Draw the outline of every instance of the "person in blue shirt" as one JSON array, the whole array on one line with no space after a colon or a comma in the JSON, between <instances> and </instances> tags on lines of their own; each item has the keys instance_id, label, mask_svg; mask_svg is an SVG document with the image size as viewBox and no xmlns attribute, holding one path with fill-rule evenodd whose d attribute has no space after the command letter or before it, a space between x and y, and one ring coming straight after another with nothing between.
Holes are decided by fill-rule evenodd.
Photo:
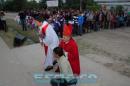
<instances>
[{"instance_id":1,"label":"person in blue shirt","mask_svg":"<svg viewBox=\"0 0 130 86\"><path fill-rule=\"evenodd\" d=\"M78 19L78 28L79 26L78 31L78 35L80 35L81 36L83 32L83 28L84 18L82 14L79 14Z\"/></svg>"}]
</instances>

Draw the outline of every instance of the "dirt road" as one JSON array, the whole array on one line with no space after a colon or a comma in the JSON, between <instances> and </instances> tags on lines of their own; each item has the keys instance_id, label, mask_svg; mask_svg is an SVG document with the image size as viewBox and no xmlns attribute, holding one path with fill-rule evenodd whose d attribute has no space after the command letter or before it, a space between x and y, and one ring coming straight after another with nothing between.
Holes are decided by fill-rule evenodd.
<instances>
[{"instance_id":1,"label":"dirt road","mask_svg":"<svg viewBox=\"0 0 130 86\"><path fill-rule=\"evenodd\" d=\"M96 62L100 63L111 69L129 77L130 77L130 28L126 27L128 28L122 28L115 30L103 30L105 31L96 32L84 35L83 37L78 37L74 38L77 40L79 46L80 54L84 56L86 56L86 58L89 58Z\"/></svg>"}]
</instances>

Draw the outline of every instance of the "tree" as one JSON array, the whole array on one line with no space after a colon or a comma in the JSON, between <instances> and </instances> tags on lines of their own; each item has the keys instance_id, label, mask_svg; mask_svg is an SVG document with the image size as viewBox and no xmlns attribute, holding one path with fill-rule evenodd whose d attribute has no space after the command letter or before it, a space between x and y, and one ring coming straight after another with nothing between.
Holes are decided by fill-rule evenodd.
<instances>
[{"instance_id":1,"label":"tree","mask_svg":"<svg viewBox=\"0 0 130 86\"><path fill-rule=\"evenodd\" d=\"M28 1L27 4L26 9L38 9L39 7L38 3L34 0L30 0L32 1Z\"/></svg>"},{"instance_id":2,"label":"tree","mask_svg":"<svg viewBox=\"0 0 130 86\"><path fill-rule=\"evenodd\" d=\"M96 2L94 2L94 0L70 0L66 0L66 2L63 6L66 8L70 8L79 9L80 7L80 6L82 3L82 7L81 5L82 9L86 9L86 8L91 10L95 10L99 9L99 4L98 6ZM80 5L80 1L81 1L81 4Z\"/></svg>"},{"instance_id":3,"label":"tree","mask_svg":"<svg viewBox=\"0 0 130 86\"><path fill-rule=\"evenodd\" d=\"M66 0L66 3L62 6L65 8L70 8L79 9L80 5L80 0Z\"/></svg>"},{"instance_id":4,"label":"tree","mask_svg":"<svg viewBox=\"0 0 130 86\"><path fill-rule=\"evenodd\" d=\"M21 1L17 0L9 0L5 2L5 9L11 11L19 11L25 9L27 4L27 0L19 0Z\"/></svg>"},{"instance_id":5,"label":"tree","mask_svg":"<svg viewBox=\"0 0 130 86\"><path fill-rule=\"evenodd\" d=\"M62 0L59 0L59 8L62 8L63 7L63 3Z\"/></svg>"},{"instance_id":6,"label":"tree","mask_svg":"<svg viewBox=\"0 0 130 86\"><path fill-rule=\"evenodd\" d=\"M4 6L4 0L0 0L0 10L3 10Z\"/></svg>"},{"instance_id":7,"label":"tree","mask_svg":"<svg viewBox=\"0 0 130 86\"><path fill-rule=\"evenodd\" d=\"M84 0L83 4L84 2L85 4L83 7L83 9L87 9L95 11L100 9L100 6L93 0Z\"/></svg>"},{"instance_id":8,"label":"tree","mask_svg":"<svg viewBox=\"0 0 130 86\"><path fill-rule=\"evenodd\" d=\"M40 0L39 5L42 10L43 8L46 9L47 7L46 0Z\"/></svg>"},{"instance_id":9,"label":"tree","mask_svg":"<svg viewBox=\"0 0 130 86\"><path fill-rule=\"evenodd\" d=\"M13 0L14 6L14 7L16 10L17 11L24 10L22 9L26 8L27 2L27 0L19 0L21 1L17 0Z\"/></svg>"},{"instance_id":10,"label":"tree","mask_svg":"<svg viewBox=\"0 0 130 86\"><path fill-rule=\"evenodd\" d=\"M122 5L118 5L117 7L116 5L116 13L118 14L122 14L124 10L124 7Z\"/></svg>"},{"instance_id":11,"label":"tree","mask_svg":"<svg viewBox=\"0 0 130 86\"><path fill-rule=\"evenodd\" d=\"M29 1L27 0L20 0L22 1L16 0L8 0L7 2L6 0L5 6L6 8L5 9L9 11L16 11L16 12L21 10L34 9L38 9L39 7L39 3L38 3L34 0Z\"/></svg>"}]
</instances>

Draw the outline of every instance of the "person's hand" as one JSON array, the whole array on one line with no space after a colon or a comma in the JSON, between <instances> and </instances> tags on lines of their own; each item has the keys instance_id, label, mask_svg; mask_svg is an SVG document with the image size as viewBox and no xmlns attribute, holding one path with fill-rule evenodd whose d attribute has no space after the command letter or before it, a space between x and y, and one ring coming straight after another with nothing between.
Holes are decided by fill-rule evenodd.
<instances>
[{"instance_id":1,"label":"person's hand","mask_svg":"<svg viewBox=\"0 0 130 86\"><path fill-rule=\"evenodd\" d=\"M41 39L45 38L45 34L41 32L40 31L39 36Z\"/></svg>"}]
</instances>

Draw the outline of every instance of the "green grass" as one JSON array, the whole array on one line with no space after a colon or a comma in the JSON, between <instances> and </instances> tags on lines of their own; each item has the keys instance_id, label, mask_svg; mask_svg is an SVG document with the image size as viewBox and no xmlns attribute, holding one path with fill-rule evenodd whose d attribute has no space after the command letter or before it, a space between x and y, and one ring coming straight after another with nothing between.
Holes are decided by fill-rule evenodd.
<instances>
[{"instance_id":1,"label":"green grass","mask_svg":"<svg viewBox=\"0 0 130 86\"><path fill-rule=\"evenodd\" d=\"M13 45L14 38L16 34L20 34L27 37L29 39L31 39L26 41L25 41L23 45L23 46L31 44L38 43L39 41L38 37L34 31L35 30L28 29L28 31L22 31L22 30L21 26L16 23L15 20L9 19L5 20L7 21L8 31L9 32L0 31L0 35L5 42L9 47L10 48L14 48Z\"/></svg>"},{"instance_id":2,"label":"green grass","mask_svg":"<svg viewBox=\"0 0 130 86\"><path fill-rule=\"evenodd\" d=\"M22 30L21 26L17 24L14 20L8 19L7 18L7 23L8 27L11 27L12 28L19 33L29 38L35 42L35 43L39 42L38 37L34 31L35 30L30 30L30 29L27 31L22 31Z\"/></svg>"}]
</instances>

